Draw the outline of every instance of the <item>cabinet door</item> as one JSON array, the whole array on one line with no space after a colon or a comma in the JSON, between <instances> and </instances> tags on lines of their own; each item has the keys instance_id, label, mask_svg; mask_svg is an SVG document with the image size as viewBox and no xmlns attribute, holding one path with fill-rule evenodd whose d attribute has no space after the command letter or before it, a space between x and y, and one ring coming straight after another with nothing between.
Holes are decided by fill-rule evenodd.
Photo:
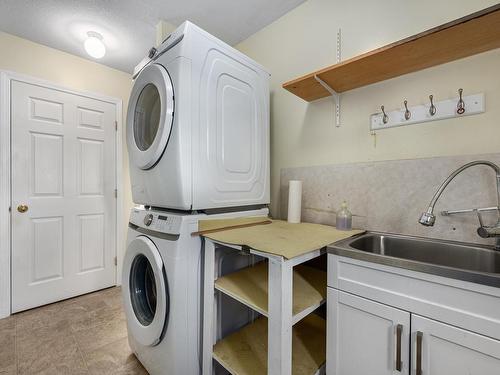
<instances>
[{"instance_id":1,"label":"cabinet door","mask_svg":"<svg viewBox=\"0 0 500 375\"><path fill-rule=\"evenodd\" d=\"M327 371L327 375L358 375L362 374L377 375L392 375L409 374L409 351L410 313L333 289L328 287L328 313Z\"/></svg>"},{"instance_id":2,"label":"cabinet door","mask_svg":"<svg viewBox=\"0 0 500 375\"><path fill-rule=\"evenodd\" d=\"M412 347L412 375L441 375L445 374L462 375L500 375L500 342L490 338L416 315L412 315L411 322L412 331L411 335Z\"/></svg>"}]
</instances>

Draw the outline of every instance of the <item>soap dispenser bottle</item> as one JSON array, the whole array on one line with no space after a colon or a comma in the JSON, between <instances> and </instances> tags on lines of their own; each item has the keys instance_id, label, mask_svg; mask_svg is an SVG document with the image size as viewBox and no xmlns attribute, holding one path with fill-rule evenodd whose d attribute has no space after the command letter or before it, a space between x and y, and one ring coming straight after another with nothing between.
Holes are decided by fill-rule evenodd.
<instances>
[{"instance_id":1,"label":"soap dispenser bottle","mask_svg":"<svg viewBox=\"0 0 500 375\"><path fill-rule=\"evenodd\" d=\"M341 230L351 230L352 228L352 213L349 211L346 200L342 202L340 210L337 212L336 219L336 229Z\"/></svg>"}]
</instances>

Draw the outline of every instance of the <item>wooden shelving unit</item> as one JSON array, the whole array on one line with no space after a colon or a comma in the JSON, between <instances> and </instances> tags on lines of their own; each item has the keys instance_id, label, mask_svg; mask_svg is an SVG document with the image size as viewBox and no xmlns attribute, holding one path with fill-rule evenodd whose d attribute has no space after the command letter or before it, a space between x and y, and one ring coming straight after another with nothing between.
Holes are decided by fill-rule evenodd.
<instances>
[{"instance_id":1,"label":"wooden shelving unit","mask_svg":"<svg viewBox=\"0 0 500 375\"><path fill-rule=\"evenodd\" d=\"M234 375L255 374L280 375L317 375L324 374L326 325L325 320L315 314L315 310L326 301L327 273L305 265L309 261L319 257L325 253L325 247L301 250L296 252L294 257L288 258L282 254L289 253L290 247L287 243L283 243L283 249L277 249L273 252L264 252L245 245L232 245L205 237L204 245L203 273L204 277L203 308L203 350L202 375L209 375L213 374L213 361L215 360ZM247 325L226 337L222 330L220 319L222 315L219 309L224 308L216 296L224 293L259 314L250 314L251 320ZM215 261L218 250L242 252L247 256L252 256L249 261L261 260L256 264L228 274L221 275L220 263ZM279 236L282 230L277 229L275 235Z\"/></svg>"},{"instance_id":2,"label":"wooden shelving unit","mask_svg":"<svg viewBox=\"0 0 500 375\"><path fill-rule=\"evenodd\" d=\"M341 93L350 90L427 68L456 60L500 47L500 4L491 7L380 48L298 78L283 84L284 88L307 101L312 101L332 95L316 78L317 77L337 93Z\"/></svg>"},{"instance_id":3,"label":"wooden shelving unit","mask_svg":"<svg viewBox=\"0 0 500 375\"><path fill-rule=\"evenodd\" d=\"M219 278L215 281L215 289L219 290L263 315L268 316L268 262L262 262L252 267L246 268ZM298 265L293 269L293 325L322 305L326 300L326 295L327 273L308 266Z\"/></svg>"},{"instance_id":4,"label":"wooden shelving unit","mask_svg":"<svg viewBox=\"0 0 500 375\"><path fill-rule=\"evenodd\" d=\"M217 342L213 350L214 359L233 375L244 375L267 374L267 363L268 347L266 338L268 334L268 323L266 318L262 317L249 325ZM297 375L311 375L317 373L318 369L326 363L326 321L313 314L306 317L293 327L292 340L292 374Z\"/></svg>"}]
</instances>

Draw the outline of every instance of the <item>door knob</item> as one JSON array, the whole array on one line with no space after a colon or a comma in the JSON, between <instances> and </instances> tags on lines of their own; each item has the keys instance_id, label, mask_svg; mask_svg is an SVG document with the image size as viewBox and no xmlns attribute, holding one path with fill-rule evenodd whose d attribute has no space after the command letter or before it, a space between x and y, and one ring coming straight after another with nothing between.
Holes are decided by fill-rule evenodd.
<instances>
[{"instance_id":1,"label":"door knob","mask_svg":"<svg viewBox=\"0 0 500 375\"><path fill-rule=\"evenodd\" d=\"M28 206L24 204L22 204L17 207L18 212L23 213L27 212L28 210Z\"/></svg>"}]
</instances>

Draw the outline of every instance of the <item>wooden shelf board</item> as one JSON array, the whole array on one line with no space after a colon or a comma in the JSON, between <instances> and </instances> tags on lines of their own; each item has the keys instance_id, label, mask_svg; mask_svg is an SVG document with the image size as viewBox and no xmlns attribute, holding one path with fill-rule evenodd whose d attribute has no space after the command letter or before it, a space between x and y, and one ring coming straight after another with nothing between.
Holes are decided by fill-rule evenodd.
<instances>
[{"instance_id":1,"label":"wooden shelf board","mask_svg":"<svg viewBox=\"0 0 500 375\"><path fill-rule=\"evenodd\" d=\"M217 342L214 348L213 355L214 359L233 375L244 375L267 374L267 318L261 317L249 325ZM312 313L293 327L292 340L292 375L314 375L326 360L326 321Z\"/></svg>"},{"instance_id":2,"label":"wooden shelf board","mask_svg":"<svg viewBox=\"0 0 500 375\"><path fill-rule=\"evenodd\" d=\"M262 262L255 265L224 276L216 280L215 284L215 288L244 304L265 316L268 316L268 266L267 262ZM321 305L326 299L327 273L308 266L300 265L294 267L293 278L293 306L294 324Z\"/></svg>"},{"instance_id":3,"label":"wooden shelf board","mask_svg":"<svg viewBox=\"0 0 500 375\"><path fill-rule=\"evenodd\" d=\"M372 51L287 82L283 84L284 88L307 101L313 101L330 95L327 90L316 81L315 74L338 93L343 92L399 76L473 55L500 47L500 3L483 10L423 32Z\"/></svg>"}]
</instances>

